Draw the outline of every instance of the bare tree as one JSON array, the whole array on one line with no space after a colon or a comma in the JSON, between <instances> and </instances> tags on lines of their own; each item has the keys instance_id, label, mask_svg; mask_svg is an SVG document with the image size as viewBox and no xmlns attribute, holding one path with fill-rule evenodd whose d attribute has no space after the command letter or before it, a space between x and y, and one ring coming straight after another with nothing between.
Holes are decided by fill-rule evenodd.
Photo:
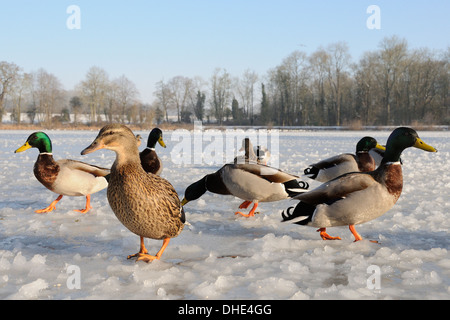
<instances>
[{"instance_id":1,"label":"bare tree","mask_svg":"<svg viewBox=\"0 0 450 320\"><path fill-rule=\"evenodd\" d=\"M328 46L327 51L329 56L327 68L328 78L333 95L333 104L335 116L335 122L337 126L341 125L341 105L343 96L342 94L343 90L342 86L347 73L348 68L350 64L351 57L349 53L348 45L344 42L338 42Z\"/></svg>"},{"instance_id":2,"label":"bare tree","mask_svg":"<svg viewBox=\"0 0 450 320\"><path fill-rule=\"evenodd\" d=\"M169 122L168 113L168 111L171 106L171 105L173 98L173 93L169 86L163 81L165 80L162 80L156 83L156 90L154 94L157 98L158 106L163 109L161 111L164 113L163 118L165 115L166 121L167 122ZM159 118L159 114L158 113L157 118Z\"/></svg>"},{"instance_id":3,"label":"bare tree","mask_svg":"<svg viewBox=\"0 0 450 320\"><path fill-rule=\"evenodd\" d=\"M136 88L135 84L124 75L123 75L113 81L114 86L116 91L114 95L116 100L116 104L118 108L120 120L123 124L127 118L127 114L131 108L137 108L136 100L138 96L138 91ZM137 114L137 109L135 109L133 113Z\"/></svg>"},{"instance_id":4,"label":"bare tree","mask_svg":"<svg viewBox=\"0 0 450 320\"><path fill-rule=\"evenodd\" d=\"M221 126L225 115L225 109L229 103L231 96L231 79L229 74L226 70L222 70L217 68L214 72L210 80L211 98L210 105L211 103L213 115Z\"/></svg>"},{"instance_id":5,"label":"bare tree","mask_svg":"<svg viewBox=\"0 0 450 320\"><path fill-rule=\"evenodd\" d=\"M21 123L21 115L23 106L26 102L28 97L31 93L32 81L32 75L28 73L19 73L11 88L10 97L11 95L13 106L13 112L12 112L14 120L19 124Z\"/></svg>"},{"instance_id":6,"label":"bare tree","mask_svg":"<svg viewBox=\"0 0 450 320\"><path fill-rule=\"evenodd\" d=\"M105 70L99 67L93 66L87 72L85 80L81 81L78 86L82 100L84 105L88 107L89 117L91 122L96 122L98 113L104 108L107 102L107 94L108 88L110 84L109 80L108 75Z\"/></svg>"},{"instance_id":7,"label":"bare tree","mask_svg":"<svg viewBox=\"0 0 450 320\"><path fill-rule=\"evenodd\" d=\"M328 53L324 49L320 48L312 54L309 58L309 64L311 73L312 81L311 86L311 90L313 94L314 112L315 123L319 125L324 125L328 124L329 116L329 111L326 104L327 102L328 90L327 73L328 75L327 67L329 64L330 57Z\"/></svg>"},{"instance_id":8,"label":"bare tree","mask_svg":"<svg viewBox=\"0 0 450 320\"><path fill-rule=\"evenodd\" d=\"M52 126L52 121L53 113L58 112L57 107L60 106L64 96L62 86L58 78L54 75L48 72L41 68L37 72L33 73L33 96L34 102L37 107L38 112L44 117L39 120L44 123L48 126Z\"/></svg>"},{"instance_id":9,"label":"bare tree","mask_svg":"<svg viewBox=\"0 0 450 320\"><path fill-rule=\"evenodd\" d=\"M399 78L402 72L404 72L407 53L407 41L400 39L396 36L388 38L384 38L379 45L380 49L379 56L379 63L376 64L377 70L376 74L378 83L382 86L382 104L384 108L383 113L384 117L383 122L389 125L392 123L391 113L391 109L393 97L393 92L398 84Z\"/></svg>"},{"instance_id":10,"label":"bare tree","mask_svg":"<svg viewBox=\"0 0 450 320\"><path fill-rule=\"evenodd\" d=\"M5 98L14 82L19 74L20 68L16 64L7 62L2 60L0 63L0 124L2 120L4 112L4 104Z\"/></svg>"},{"instance_id":11,"label":"bare tree","mask_svg":"<svg viewBox=\"0 0 450 320\"><path fill-rule=\"evenodd\" d=\"M253 124L254 116L254 110L255 90L255 86L258 80L258 75L253 71L247 69L243 74L241 79L236 79L235 84L235 89L238 94L240 98L240 105L242 106L245 116L250 120L250 124Z\"/></svg>"},{"instance_id":12,"label":"bare tree","mask_svg":"<svg viewBox=\"0 0 450 320\"><path fill-rule=\"evenodd\" d=\"M181 122L181 116L186 110L187 104L195 89L195 84L193 79L187 77L181 76L176 76L169 80L168 85L172 94L172 101L177 111L177 116L178 122Z\"/></svg>"}]
</instances>

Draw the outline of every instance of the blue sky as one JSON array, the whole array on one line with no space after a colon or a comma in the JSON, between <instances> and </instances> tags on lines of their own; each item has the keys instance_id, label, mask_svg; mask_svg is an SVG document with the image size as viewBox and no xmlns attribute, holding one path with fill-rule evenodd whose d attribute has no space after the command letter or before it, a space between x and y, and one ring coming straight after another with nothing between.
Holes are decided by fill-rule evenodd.
<instances>
[{"instance_id":1,"label":"blue sky","mask_svg":"<svg viewBox=\"0 0 450 320\"><path fill-rule=\"evenodd\" d=\"M123 1L83 0L0 1L0 61L14 62L28 72L42 68L56 75L61 81L65 89L71 89L84 78L87 71L91 66L98 66L106 70L112 79L123 74L135 83L144 102L152 102L155 82L179 75L191 77L198 76L208 80L215 68L224 68L233 76L239 76L248 68L263 76L295 50L302 50L309 54L318 48L339 41L347 41L354 62L366 51L375 50L383 37L396 35L407 40L410 48L426 47L438 50L446 50L450 45L450 0L409 1L341 0L306 1L296 0L179 0L164 1L142 0ZM381 30L369 30L365 24L370 15L366 11L370 5L378 5L381 11ZM70 15L66 11L70 5L78 5L81 13L81 29L69 30L65 24Z\"/></svg>"}]
</instances>

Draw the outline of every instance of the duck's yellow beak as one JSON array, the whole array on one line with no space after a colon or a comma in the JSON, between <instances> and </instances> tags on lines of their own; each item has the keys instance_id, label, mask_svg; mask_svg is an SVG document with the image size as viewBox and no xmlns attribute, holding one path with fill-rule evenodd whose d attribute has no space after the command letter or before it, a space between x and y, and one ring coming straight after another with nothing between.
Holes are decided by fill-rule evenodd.
<instances>
[{"instance_id":1,"label":"duck's yellow beak","mask_svg":"<svg viewBox=\"0 0 450 320\"><path fill-rule=\"evenodd\" d=\"M415 143L414 146L415 147L421 149L425 151L432 152L437 152L437 149L429 145L424 142L419 138L417 138Z\"/></svg>"},{"instance_id":2,"label":"duck's yellow beak","mask_svg":"<svg viewBox=\"0 0 450 320\"><path fill-rule=\"evenodd\" d=\"M189 202L186 198L182 198L184 199L181 201L181 206L183 206L187 203Z\"/></svg>"},{"instance_id":3,"label":"duck's yellow beak","mask_svg":"<svg viewBox=\"0 0 450 320\"><path fill-rule=\"evenodd\" d=\"M166 146L163 140L162 136L158 139L158 143L163 147L166 148Z\"/></svg>"},{"instance_id":4,"label":"duck's yellow beak","mask_svg":"<svg viewBox=\"0 0 450 320\"><path fill-rule=\"evenodd\" d=\"M384 150L385 152L386 148L385 147L377 143L376 147L375 148L382 150Z\"/></svg>"},{"instance_id":5,"label":"duck's yellow beak","mask_svg":"<svg viewBox=\"0 0 450 320\"><path fill-rule=\"evenodd\" d=\"M25 144L16 150L15 149L15 153L17 153L22 152L31 148L33 147L28 143L28 140Z\"/></svg>"}]
</instances>

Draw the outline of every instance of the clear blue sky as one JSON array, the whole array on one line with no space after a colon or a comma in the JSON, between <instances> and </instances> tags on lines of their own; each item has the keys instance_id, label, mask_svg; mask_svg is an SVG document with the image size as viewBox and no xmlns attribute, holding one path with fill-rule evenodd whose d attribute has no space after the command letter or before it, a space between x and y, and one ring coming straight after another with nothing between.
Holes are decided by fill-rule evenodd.
<instances>
[{"instance_id":1,"label":"clear blue sky","mask_svg":"<svg viewBox=\"0 0 450 320\"><path fill-rule=\"evenodd\" d=\"M56 75L66 89L70 90L85 77L87 70L94 65L105 69L112 79L123 74L135 83L144 102L152 102L155 82L179 75L191 77L199 75L207 81L216 67L224 68L233 76L239 76L248 68L263 76L295 50L302 50L309 54L318 48L339 41L346 41L349 45L353 60L357 61L364 52L376 49L381 39L387 36L397 35L407 40L410 48L427 47L431 49L444 50L450 45L450 0L409 1L343 0L306 1L296 0L134 0L130 1L78 0L18 0L12 1L0 0L0 59L16 63L27 73L42 68ZM366 26L366 21L370 15L365 10L373 4L381 8L381 30L369 30ZM69 5L78 5L81 12L81 29L70 30L65 26L69 15L66 10Z\"/></svg>"}]
</instances>

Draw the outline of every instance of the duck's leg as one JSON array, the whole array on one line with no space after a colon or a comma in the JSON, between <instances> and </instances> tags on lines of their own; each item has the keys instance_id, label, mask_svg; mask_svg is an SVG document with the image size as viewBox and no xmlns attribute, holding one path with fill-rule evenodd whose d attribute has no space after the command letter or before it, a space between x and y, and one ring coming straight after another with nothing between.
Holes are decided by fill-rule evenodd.
<instances>
[{"instance_id":1,"label":"duck's leg","mask_svg":"<svg viewBox=\"0 0 450 320\"><path fill-rule=\"evenodd\" d=\"M355 242L359 241L363 239L360 235L355 229L354 225L349 225L349 230L351 231L355 238L355 239L354 243ZM370 242L377 243L379 242L375 240L370 240Z\"/></svg>"},{"instance_id":2,"label":"duck's leg","mask_svg":"<svg viewBox=\"0 0 450 320\"><path fill-rule=\"evenodd\" d=\"M341 238L339 237L333 237L327 234L326 232L326 228L321 228L316 231L321 233L320 234L320 235L323 240L341 240Z\"/></svg>"},{"instance_id":3,"label":"duck's leg","mask_svg":"<svg viewBox=\"0 0 450 320\"><path fill-rule=\"evenodd\" d=\"M92 208L90 204L90 195L86 195L86 207L85 209L75 210L73 210L79 212L83 213L87 213L91 208L92 210Z\"/></svg>"},{"instance_id":4,"label":"duck's leg","mask_svg":"<svg viewBox=\"0 0 450 320\"><path fill-rule=\"evenodd\" d=\"M163 240L163 244L161 248L156 255L156 256L149 255L148 253L142 254L139 253L138 256L137 261L143 260L144 261L148 263L156 259L159 260L163 252L164 252L170 241L170 238L166 238Z\"/></svg>"},{"instance_id":5,"label":"duck's leg","mask_svg":"<svg viewBox=\"0 0 450 320\"><path fill-rule=\"evenodd\" d=\"M144 238L142 237L140 237L140 249L138 253L131 255L130 255L126 258L129 259L135 257L139 257L140 255L144 255L148 253L148 251L145 247L144 242Z\"/></svg>"},{"instance_id":6,"label":"duck's leg","mask_svg":"<svg viewBox=\"0 0 450 320\"><path fill-rule=\"evenodd\" d=\"M64 195L59 195L56 200L55 200L46 208L38 210L35 210L36 213L45 213L53 211L56 207L56 204L60 201L63 196Z\"/></svg>"},{"instance_id":7,"label":"duck's leg","mask_svg":"<svg viewBox=\"0 0 450 320\"><path fill-rule=\"evenodd\" d=\"M256 208L258 207L258 203L259 202L255 201L253 206L249 213L250 214L245 214L241 212L235 212L235 216L237 214L239 214L243 216L248 218L249 217L253 217L255 214Z\"/></svg>"},{"instance_id":8,"label":"duck's leg","mask_svg":"<svg viewBox=\"0 0 450 320\"><path fill-rule=\"evenodd\" d=\"M355 242L362 240L362 238L359 234L355 229L354 225L349 225L349 230L351 231L355 238L355 239L354 243Z\"/></svg>"},{"instance_id":9,"label":"duck's leg","mask_svg":"<svg viewBox=\"0 0 450 320\"><path fill-rule=\"evenodd\" d=\"M238 207L241 209L247 209L252 202L253 201L245 201Z\"/></svg>"}]
</instances>

